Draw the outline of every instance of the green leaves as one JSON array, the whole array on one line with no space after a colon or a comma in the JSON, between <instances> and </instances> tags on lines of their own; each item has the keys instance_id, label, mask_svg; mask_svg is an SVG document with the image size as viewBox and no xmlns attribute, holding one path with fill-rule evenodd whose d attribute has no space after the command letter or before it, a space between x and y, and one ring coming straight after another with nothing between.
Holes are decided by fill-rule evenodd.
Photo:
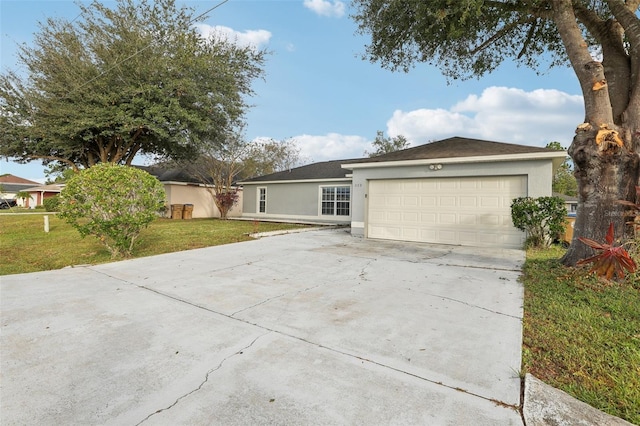
<instances>
[{"instance_id":1,"label":"green leaves","mask_svg":"<svg viewBox=\"0 0 640 426\"><path fill-rule=\"evenodd\" d=\"M565 55L557 32L553 24L548 22L550 5L539 2L514 2L474 0L355 0L353 4L356 10L353 16L361 34L370 35L365 57L371 61L379 61L383 67L408 72L416 63L423 62L439 67L444 75L452 79L479 77L494 70L506 59L511 58L525 65L535 67L542 52L549 51L553 54Z\"/></svg>"},{"instance_id":2,"label":"green leaves","mask_svg":"<svg viewBox=\"0 0 640 426\"><path fill-rule=\"evenodd\" d=\"M529 244L535 247L544 246L549 246L552 241L564 230L565 218L567 213L563 200L558 197L540 197L536 198L528 197L520 197L513 200L511 206L511 215L514 226L519 229L527 232L527 240Z\"/></svg>"},{"instance_id":3,"label":"green leaves","mask_svg":"<svg viewBox=\"0 0 640 426\"><path fill-rule=\"evenodd\" d=\"M371 152L365 151L365 155L372 157L389 153L405 149L409 147L409 144L405 136L401 135L392 138L390 137L385 137L383 131L377 131L376 137L372 144L374 151Z\"/></svg>"},{"instance_id":4,"label":"green leaves","mask_svg":"<svg viewBox=\"0 0 640 426\"><path fill-rule=\"evenodd\" d=\"M99 162L130 164L137 153L172 159L192 158L203 143L239 126L248 107L246 100L252 93L251 82L262 75L265 52L249 47L241 47L222 39L202 38L193 26L194 19L190 9L177 7L174 0L142 1L118 0L113 10L99 3L79 4L81 16L72 22L50 18L35 37L34 46L19 46L19 60L28 71L25 77L9 72L0 76L0 137L3 141L0 154L24 162L40 159L88 167Z\"/></svg>"},{"instance_id":5,"label":"green leaves","mask_svg":"<svg viewBox=\"0 0 640 426\"><path fill-rule=\"evenodd\" d=\"M159 210L165 206L165 193L162 184L147 172L131 167L103 163L82 171L71 178L61 192L59 214L83 236L94 235L109 249L113 257L130 255L135 241L141 230L148 226L157 216Z\"/></svg>"}]
</instances>

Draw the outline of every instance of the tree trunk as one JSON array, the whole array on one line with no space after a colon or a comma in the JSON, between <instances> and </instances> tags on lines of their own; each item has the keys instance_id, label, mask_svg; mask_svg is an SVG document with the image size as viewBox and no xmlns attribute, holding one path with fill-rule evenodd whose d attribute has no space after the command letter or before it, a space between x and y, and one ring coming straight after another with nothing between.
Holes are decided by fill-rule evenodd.
<instances>
[{"instance_id":1,"label":"tree trunk","mask_svg":"<svg viewBox=\"0 0 640 426\"><path fill-rule=\"evenodd\" d=\"M553 18L573 69L580 83L585 105L585 122L578 127L569 151L575 166L575 174L578 185L578 206L572 241L569 249L561 261L566 265L574 266L578 261L593 255L593 250L579 240L582 236L604 243L609 224L614 223L614 239L621 241L632 236L633 230L627 223L626 208L617 202L621 200L635 201L635 190L640 174L640 158L637 153L640 146L640 86L637 60L640 49L640 32L635 24L637 20L632 12L621 1L608 1L616 18L606 21L602 20L595 14L586 13L584 8L574 8L573 0L552 0ZM584 25L589 28L602 47L602 63L593 59L575 14L576 9ZM629 46L625 47L623 34L627 36Z\"/></svg>"},{"instance_id":2,"label":"tree trunk","mask_svg":"<svg viewBox=\"0 0 640 426\"><path fill-rule=\"evenodd\" d=\"M565 265L573 266L580 260L593 255L593 250L577 238L586 237L599 242L605 242L605 237L610 223L614 224L616 242L633 236L633 227L626 223L630 219L624 214L628 209L617 202L621 200L635 201L635 187L638 183L640 172L640 156L627 147L638 146L638 135L632 138L632 142L620 146L615 140L616 133L609 133L609 138L597 143L598 134L603 135L602 129L594 129L590 124L578 130L569 151L575 165L575 174L578 184L578 206L572 242L562 261ZM630 134L624 130L619 134Z\"/></svg>"}]
</instances>

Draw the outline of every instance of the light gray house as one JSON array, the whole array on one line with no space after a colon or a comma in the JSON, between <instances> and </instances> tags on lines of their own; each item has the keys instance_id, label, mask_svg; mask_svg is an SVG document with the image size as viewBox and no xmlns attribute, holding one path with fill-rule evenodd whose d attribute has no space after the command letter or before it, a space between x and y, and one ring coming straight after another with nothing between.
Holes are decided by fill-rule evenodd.
<instances>
[{"instance_id":1,"label":"light gray house","mask_svg":"<svg viewBox=\"0 0 640 426\"><path fill-rule=\"evenodd\" d=\"M571 196L554 192L553 195L562 199L563 199L568 214L573 214L575 215L577 211L578 199L576 196Z\"/></svg>"},{"instance_id":2,"label":"light gray house","mask_svg":"<svg viewBox=\"0 0 640 426\"><path fill-rule=\"evenodd\" d=\"M456 137L443 140L371 158L318 163L242 182L245 193L242 217L337 223L350 223L352 235L371 238L486 247L521 248L526 235L514 227L511 221L510 206L514 198L524 196L551 196L553 174L566 157L566 151Z\"/></svg>"},{"instance_id":3,"label":"light gray house","mask_svg":"<svg viewBox=\"0 0 640 426\"><path fill-rule=\"evenodd\" d=\"M259 177L237 183L243 186L243 194L242 217L263 220L270 220L293 221L304 223L351 224L351 184L350 171L341 167L345 160L337 160L310 164L285 171Z\"/></svg>"}]
</instances>

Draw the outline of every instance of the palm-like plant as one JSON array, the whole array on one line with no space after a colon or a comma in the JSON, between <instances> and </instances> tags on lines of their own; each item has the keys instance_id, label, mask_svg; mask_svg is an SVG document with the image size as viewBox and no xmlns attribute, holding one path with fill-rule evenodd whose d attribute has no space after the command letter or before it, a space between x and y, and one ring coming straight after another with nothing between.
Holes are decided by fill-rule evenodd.
<instances>
[{"instance_id":1,"label":"palm-like plant","mask_svg":"<svg viewBox=\"0 0 640 426\"><path fill-rule=\"evenodd\" d=\"M593 263L590 272L594 272L599 276L604 276L607 280L615 276L620 279L624 278L625 272L634 273L637 267L635 262L623 246L614 246L614 226L611 222L606 237L606 243L603 244L588 238L579 237L580 241L592 248L599 251L599 253L588 258L578 261L578 265Z\"/></svg>"}]
</instances>

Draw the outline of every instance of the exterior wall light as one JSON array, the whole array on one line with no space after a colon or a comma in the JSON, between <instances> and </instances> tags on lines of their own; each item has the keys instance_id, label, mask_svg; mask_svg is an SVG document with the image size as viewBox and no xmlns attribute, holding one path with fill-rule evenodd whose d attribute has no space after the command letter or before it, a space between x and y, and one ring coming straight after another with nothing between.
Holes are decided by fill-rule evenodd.
<instances>
[{"instance_id":1,"label":"exterior wall light","mask_svg":"<svg viewBox=\"0 0 640 426\"><path fill-rule=\"evenodd\" d=\"M443 164L431 164L430 166L429 164L429 169L432 170L441 170L443 166L441 165Z\"/></svg>"}]
</instances>

